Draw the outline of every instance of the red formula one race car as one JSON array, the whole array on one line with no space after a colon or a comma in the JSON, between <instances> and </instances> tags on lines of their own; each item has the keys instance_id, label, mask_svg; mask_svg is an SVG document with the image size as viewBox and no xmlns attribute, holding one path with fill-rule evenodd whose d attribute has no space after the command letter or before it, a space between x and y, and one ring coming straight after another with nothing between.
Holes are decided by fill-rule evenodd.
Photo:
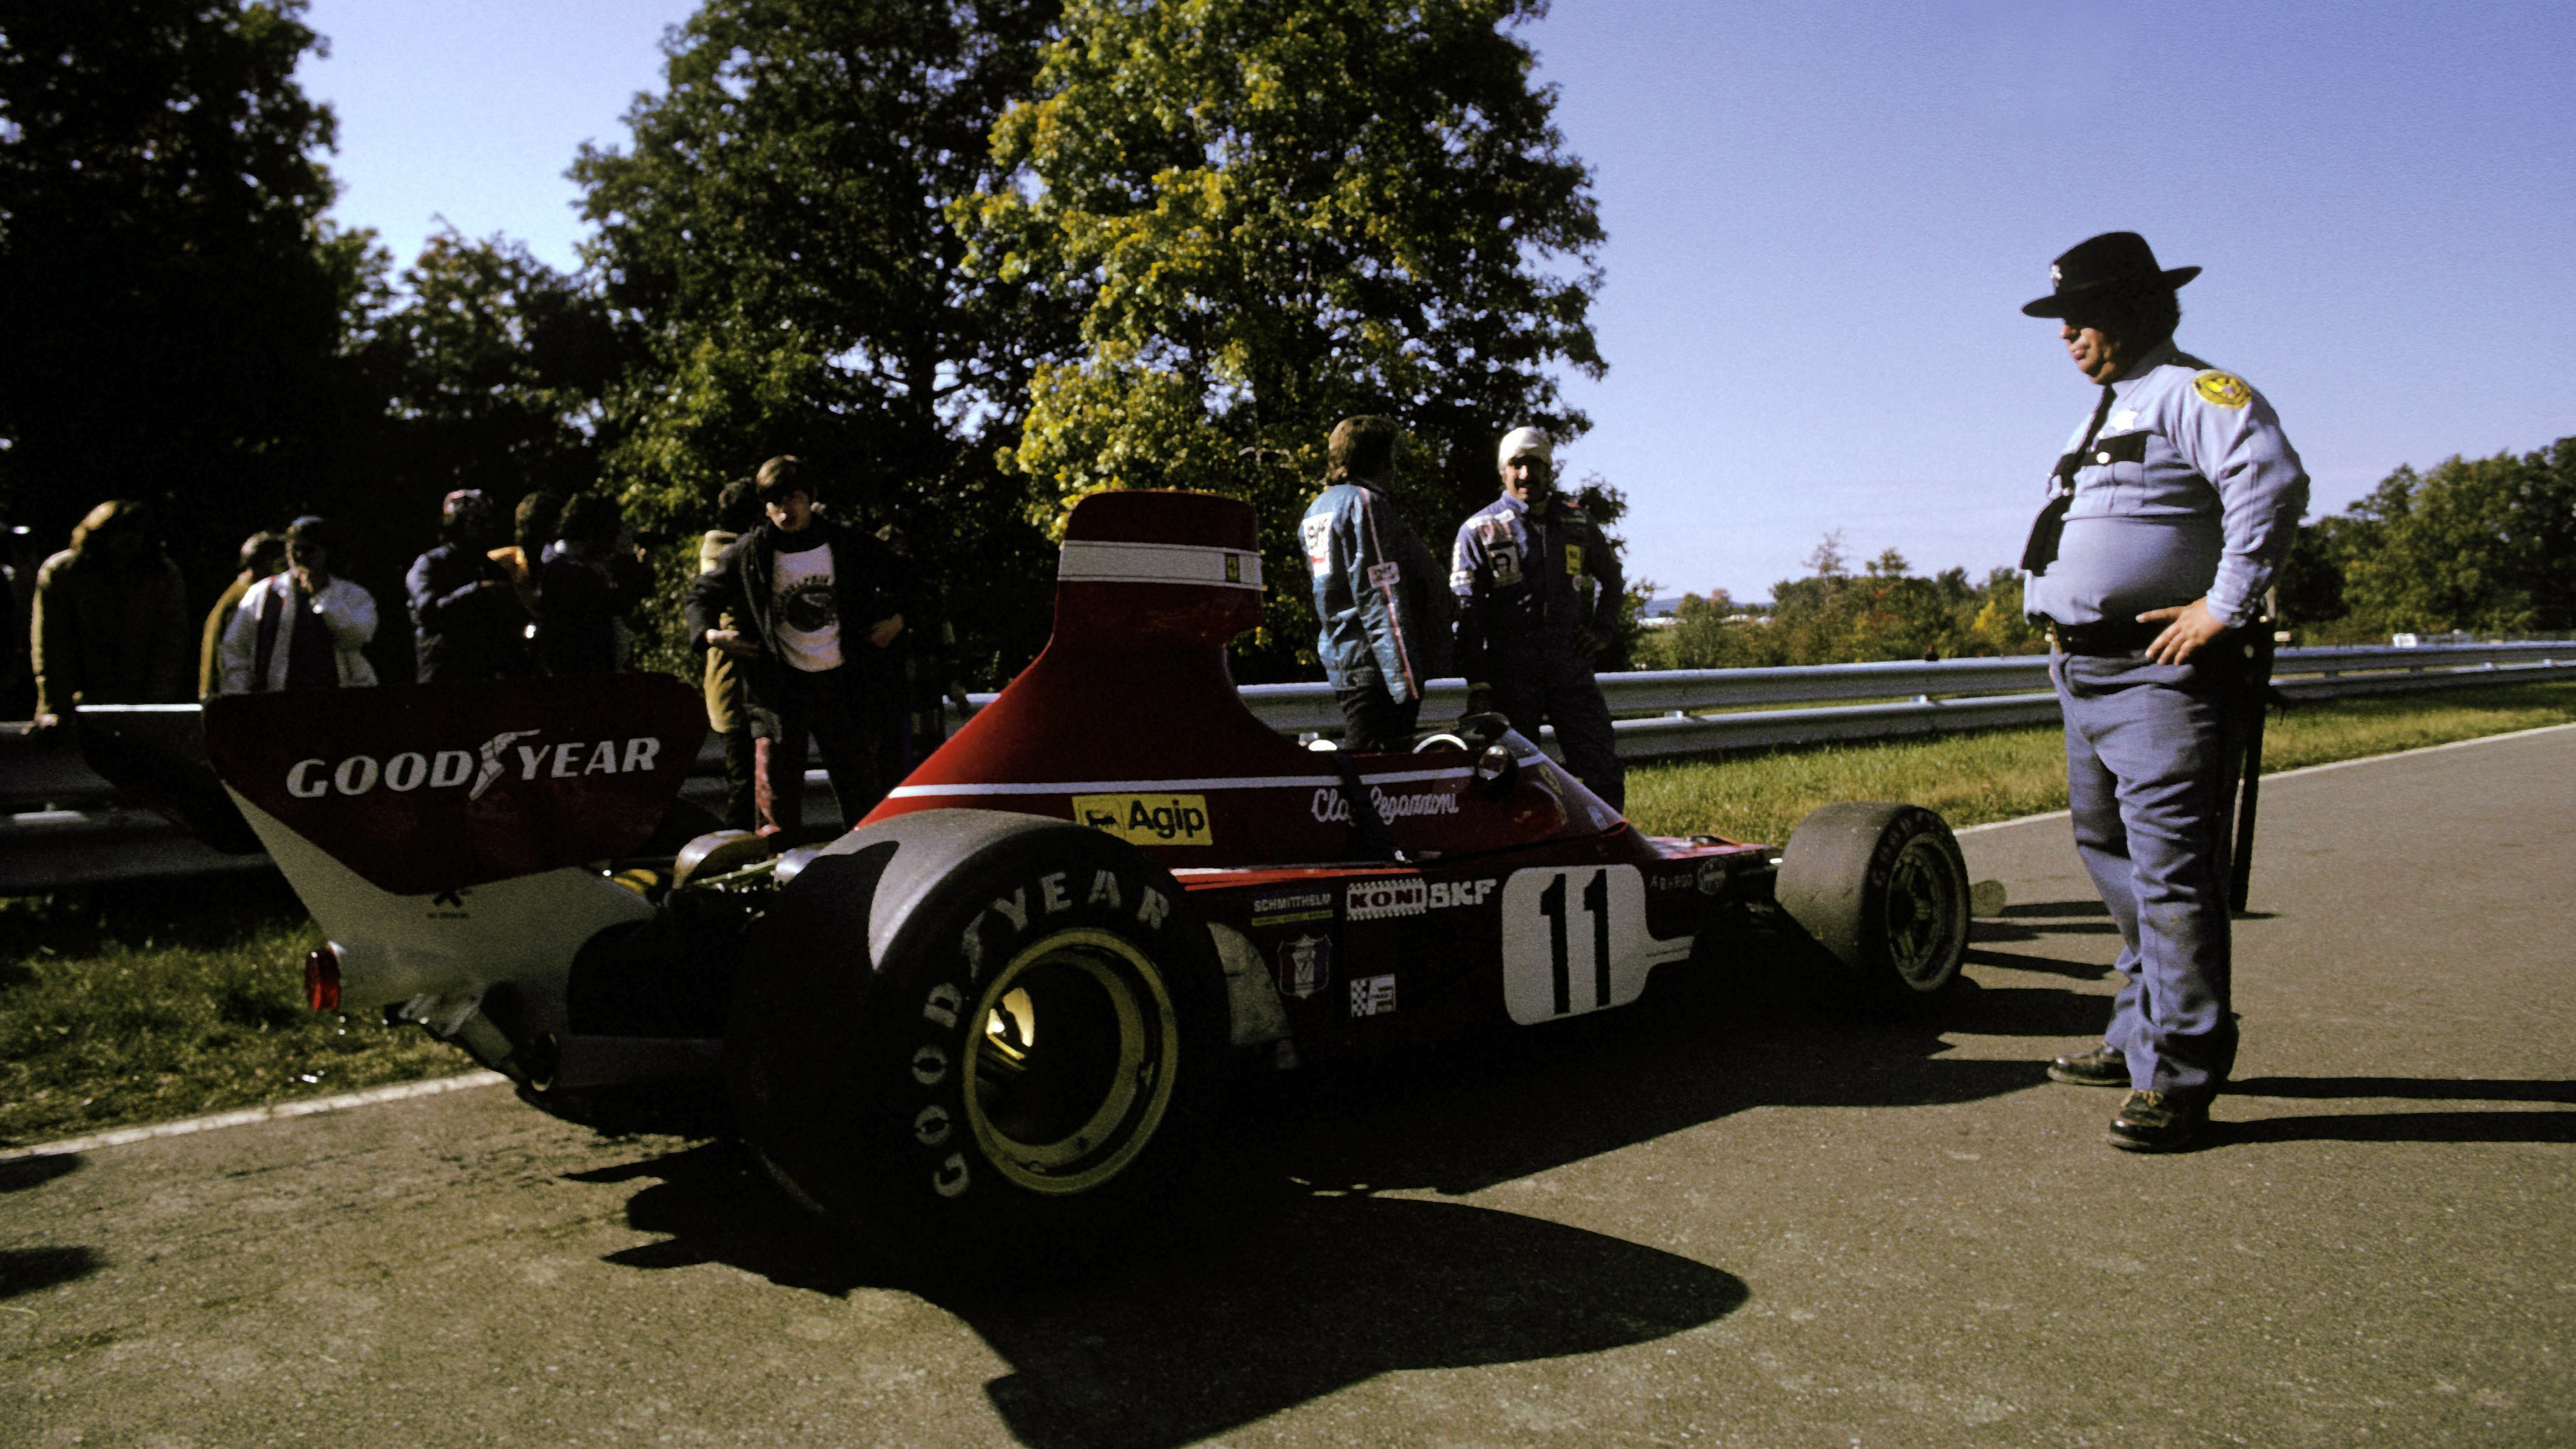
<instances>
[{"instance_id":1,"label":"red formula one race car","mask_svg":"<svg viewBox=\"0 0 2576 1449\"><path fill-rule=\"evenodd\" d=\"M1846 802L1816 811L1786 847L1643 836L1497 718L1473 718L1405 755L1306 750L1257 721L1230 683L1226 645L1261 620L1261 565L1251 508L1209 495L1127 492L1090 497L1071 516L1061 554L1054 635L1042 656L847 835L781 854L740 833L700 836L658 870L615 870L657 827L704 735L699 695L665 677L629 676L222 698L204 710L204 748L228 795L330 938L307 967L313 1004L416 1022L544 1096L659 1075L722 1073L742 1137L792 1196L942 1263L1066 1260L1133 1224L1205 1138L1233 1070L1387 1052L1506 1023L1530 1028L1635 1002L1656 970L1718 969L1743 953L1789 949L1891 1006L1927 1002L1956 979L1967 937L1969 886L1949 828L1919 807ZM154 754L100 718L101 767L135 780Z\"/></svg>"}]
</instances>

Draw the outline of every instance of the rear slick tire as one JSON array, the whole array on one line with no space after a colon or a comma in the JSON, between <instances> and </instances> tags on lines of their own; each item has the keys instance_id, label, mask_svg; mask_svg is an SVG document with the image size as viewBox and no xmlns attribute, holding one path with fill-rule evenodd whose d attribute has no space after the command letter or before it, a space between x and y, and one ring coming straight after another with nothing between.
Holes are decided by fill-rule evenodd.
<instances>
[{"instance_id":1,"label":"rear slick tire","mask_svg":"<svg viewBox=\"0 0 2576 1449\"><path fill-rule=\"evenodd\" d=\"M739 1120L766 1167L801 1202L855 1226L933 1279L998 1287L1042 1285L1079 1271L1148 1216L1203 1145L1222 1102L1230 1028L1223 976L1210 936L1167 871L1112 836L1064 822L987 812L943 811L904 816L847 836L781 892L778 927L756 938L728 1042Z\"/></svg>"},{"instance_id":2,"label":"rear slick tire","mask_svg":"<svg viewBox=\"0 0 2576 1449\"><path fill-rule=\"evenodd\" d=\"M1864 1010L1916 1015L1931 1011L1958 983L1969 934L1970 882L1954 836L1939 815L1921 807L1891 802L1838 802L1815 809L1797 826L1782 857L1775 888L1776 900L1830 958L1836 981L1829 995Z\"/></svg>"}]
</instances>

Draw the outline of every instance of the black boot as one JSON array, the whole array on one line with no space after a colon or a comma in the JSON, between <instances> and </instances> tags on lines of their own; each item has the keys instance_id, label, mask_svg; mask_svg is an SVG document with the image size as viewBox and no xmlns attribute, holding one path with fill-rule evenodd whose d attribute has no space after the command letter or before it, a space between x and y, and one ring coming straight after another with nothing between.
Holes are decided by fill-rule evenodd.
<instances>
[{"instance_id":1,"label":"black boot","mask_svg":"<svg viewBox=\"0 0 2576 1449\"><path fill-rule=\"evenodd\" d=\"M2207 1103L2181 1103L2162 1092L2133 1090L2109 1126L2108 1139L2114 1147L2143 1152L2173 1151L2188 1146L2208 1123Z\"/></svg>"},{"instance_id":2,"label":"black boot","mask_svg":"<svg viewBox=\"0 0 2576 1449\"><path fill-rule=\"evenodd\" d=\"M2048 1077L2054 1081L2085 1086L2125 1088L2131 1084L2123 1052L2104 1044L2086 1054L2060 1056L2053 1059L2047 1070Z\"/></svg>"}]
</instances>

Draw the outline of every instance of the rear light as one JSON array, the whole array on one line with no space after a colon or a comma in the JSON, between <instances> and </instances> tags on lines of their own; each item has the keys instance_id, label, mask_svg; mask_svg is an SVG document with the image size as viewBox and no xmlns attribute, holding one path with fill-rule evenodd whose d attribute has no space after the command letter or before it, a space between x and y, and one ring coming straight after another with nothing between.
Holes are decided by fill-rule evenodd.
<instances>
[{"instance_id":1,"label":"rear light","mask_svg":"<svg viewBox=\"0 0 2576 1449\"><path fill-rule=\"evenodd\" d=\"M304 963L304 981L309 1007L316 1012L336 1011L340 1007L341 991L340 968L336 947L327 944L321 948L309 952Z\"/></svg>"}]
</instances>

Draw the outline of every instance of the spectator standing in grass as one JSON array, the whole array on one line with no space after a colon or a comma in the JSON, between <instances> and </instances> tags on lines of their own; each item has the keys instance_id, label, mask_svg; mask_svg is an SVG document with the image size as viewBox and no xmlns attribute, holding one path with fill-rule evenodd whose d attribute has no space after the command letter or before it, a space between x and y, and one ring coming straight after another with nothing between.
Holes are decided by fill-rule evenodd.
<instances>
[{"instance_id":1,"label":"spectator standing in grass","mask_svg":"<svg viewBox=\"0 0 2576 1449\"><path fill-rule=\"evenodd\" d=\"M744 661L724 649L707 649L703 681L710 725L722 742L727 785L723 824L730 829L752 829L757 823L754 798L756 753L744 677ZM706 532L701 540L698 574L713 573L726 550L764 517L754 480L742 477L726 484L718 496L717 527ZM739 631L742 621L729 610L719 614L718 629Z\"/></svg>"},{"instance_id":2,"label":"spectator standing in grass","mask_svg":"<svg viewBox=\"0 0 2576 1449\"><path fill-rule=\"evenodd\" d=\"M203 624L199 655L198 695L201 699L216 693L220 677L221 642L225 631L243 596L261 581L274 575L285 567L285 535L269 529L250 535L240 547L238 573L214 604Z\"/></svg>"},{"instance_id":3,"label":"spectator standing in grass","mask_svg":"<svg viewBox=\"0 0 2576 1449\"><path fill-rule=\"evenodd\" d=\"M285 534L287 570L250 587L235 610L222 641L220 694L372 686L379 680L363 650L378 628L377 602L364 587L330 572L336 553L330 525L318 516L295 519Z\"/></svg>"},{"instance_id":4,"label":"spectator standing in grass","mask_svg":"<svg viewBox=\"0 0 2576 1449\"><path fill-rule=\"evenodd\" d=\"M616 503L603 495L585 492L568 501L560 522L561 537L543 550L539 567L534 634L536 654L544 672L551 675L605 674L624 669L631 634L625 618L641 603L651 583L636 549L619 546L623 520Z\"/></svg>"},{"instance_id":5,"label":"spectator standing in grass","mask_svg":"<svg viewBox=\"0 0 2576 1449\"><path fill-rule=\"evenodd\" d=\"M80 704L176 703L188 699L189 637L182 576L161 545L149 506L133 500L114 500L97 505L73 531L69 548L47 560L39 571L31 609L30 646L36 693L34 724L40 730L58 723L61 712Z\"/></svg>"},{"instance_id":6,"label":"spectator standing in grass","mask_svg":"<svg viewBox=\"0 0 2576 1449\"><path fill-rule=\"evenodd\" d=\"M406 575L407 607L414 631L417 680L422 683L507 677L527 672L526 621L506 565L489 554L498 516L486 493L467 488L448 493L442 503L441 542L417 558Z\"/></svg>"},{"instance_id":7,"label":"spectator standing in grass","mask_svg":"<svg viewBox=\"0 0 2576 1449\"><path fill-rule=\"evenodd\" d=\"M2251 677L2264 596L2288 552L2308 495L2308 479L2270 404L2242 378L2177 350L2178 291L2200 268L2161 269L2143 237L2119 231L2091 238L2055 259L2051 294L2024 305L2025 315L2056 319L2071 362L2101 391L2049 476L2049 495L2024 547L2025 613L2049 632L2052 675L2064 719L2070 806L2075 847L2123 938L2116 966L2125 979L2102 1045L2052 1062L2049 1076L2072 1084L2130 1089L2107 1134L2114 1147L2157 1152L2190 1145L2233 1068L2239 1032L2231 1007L2230 824L2241 754L2263 681Z\"/></svg>"},{"instance_id":8,"label":"spectator standing in grass","mask_svg":"<svg viewBox=\"0 0 2576 1449\"><path fill-rule=\"evenodd\" d=\"M1436 559L1401 518L1383 491L1391 480L1400 428L1387 417L1360 416L1343 419L1329 436L1327 483L1301 519L1301 538L1310 566L1319 631L1318 653L1347 722L1343 748L1368 753L1411 749L1425 683L1445 670L1451 606Z\"/></svg>"},{"instance_id":9,"label":"spectator standing in grass","mask_svg":"<svg viewBox=\"0 0 2576 1449\"><path fill-rule=\"evenodd\" d=\"M755 806L762 834L800 830L804 768L808 736L819 742L845 826L855 824L884 792L876 754L886 714L896 706L899 684L888 649L904 629L905 582L889 551L877 540L815 510L812 487L792 455L764 462L755 484L766 518L720 554L714 567L693 579L686 599L691 639L742 660L757 750Z\"/></svg>"}]
</instances>

